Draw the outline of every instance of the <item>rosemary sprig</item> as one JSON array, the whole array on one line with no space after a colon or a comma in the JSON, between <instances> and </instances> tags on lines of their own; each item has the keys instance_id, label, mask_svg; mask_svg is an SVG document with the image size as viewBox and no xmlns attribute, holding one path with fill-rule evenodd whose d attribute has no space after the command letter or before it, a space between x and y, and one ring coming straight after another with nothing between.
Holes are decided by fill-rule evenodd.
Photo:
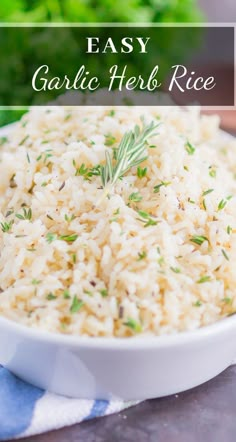
<instances>
[{"instance_id":1,"label":"rosemary sprig","mask_svg":"<svg viewBox=\"0 0 236 442\"><path fill-rule=\"evenodd\" d=\"M146 125L144 119L141 117L142 127L136 125L134 129L125 133L116 151L116 157L114 161L112 161L112 156L110 152L106 151L106 161L105 165L101 166L101 179L104 192L97 205L108 195L112 188L118 180L120 178L131 168L138 165L147 159L147 151L146 149L148 137L155 135L154 131L160 125L152 121L150 124Z\"/></svg>"}]
</instances>

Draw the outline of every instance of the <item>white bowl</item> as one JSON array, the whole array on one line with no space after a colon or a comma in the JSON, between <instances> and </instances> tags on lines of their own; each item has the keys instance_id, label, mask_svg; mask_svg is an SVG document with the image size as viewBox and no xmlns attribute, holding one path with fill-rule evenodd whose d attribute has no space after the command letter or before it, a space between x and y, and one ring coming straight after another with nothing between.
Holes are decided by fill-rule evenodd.
<instances>
[{"instance_id":1,"label":"white bowl","mask_svg":"<svg viewBox=\"0 0 236 442\"><path fill-rule=\"evenodd\" d=\"M72 336L50 333L20 325L0 316L0 334L1 338L0 353L0 362L12 372L21 378L37 386L55 393L73 397L96 399L118 399L132 400L159 397L179 392L196 386L212 378L229 366L236 355L236 316L232 316L209 326L190 332L185 332L167 336L144 338L140 337L130 338L97 338Z\"/></svg>"},{"instance_id":2,"label":"white bowl","mask_svg":"<svg viewBox=\"0 0 236 442\"><path fill-rule=\"evenodd\" d=\"M0 363L22 379L49 391L67 396L92 399L112 399L139 400L163 396L180 392L198 385L212 378L221 372L231 364L236 355L236 316L232 316L216 323L192 332L185 332L167 336L144 338L139 337L122 339L116 338L89 338L57 334L26 327L0 317ZM7 135L11 129L12 125L0 129L0 135ZM222 132L222 136L230 136Z\"/></svg>"}]
</instances>

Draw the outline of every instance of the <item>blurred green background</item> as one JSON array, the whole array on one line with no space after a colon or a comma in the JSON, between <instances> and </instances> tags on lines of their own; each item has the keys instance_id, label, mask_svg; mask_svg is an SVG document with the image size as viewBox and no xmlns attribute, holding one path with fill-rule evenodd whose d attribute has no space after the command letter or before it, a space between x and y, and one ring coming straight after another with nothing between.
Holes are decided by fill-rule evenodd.
<instances>
[{"instance_id":1,"label":"blurred green background","mask_svg":"<svg viewBox=\"0 0 236 442\"><path fill-rule=\"evenodd\" d=\"M115 22L152 23L162 23L166 22L173 23L177 22L184 23L199 22L203 21L203 16L197 4L197 0L120 0L116 2L113 0L10 0L0 0L0 21L14 23L55 22L80 22L84 23ZM0 110L0 126L10 123L18 119L26 111L9 109L7 110Z\"/></svg>"}]
</instances>

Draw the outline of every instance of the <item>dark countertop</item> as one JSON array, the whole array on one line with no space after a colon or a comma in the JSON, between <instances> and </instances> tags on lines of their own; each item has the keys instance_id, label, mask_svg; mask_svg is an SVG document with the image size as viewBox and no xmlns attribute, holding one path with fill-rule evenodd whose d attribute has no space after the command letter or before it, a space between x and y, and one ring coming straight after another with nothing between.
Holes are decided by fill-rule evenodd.
<instances>
[{"instance_id":1,"label":"dark countertop","mask_svg":"<svg viewBox=\"0 0 236 442\"><path fill-rule=\"evenodd\" d=\"M146 401L121 413L90 421L45 434L23 439L28 442L201 442L236 442L236 365L229 368L216 378L196 388L180 394L158 399Z\"/></svg>"}]
</instances>

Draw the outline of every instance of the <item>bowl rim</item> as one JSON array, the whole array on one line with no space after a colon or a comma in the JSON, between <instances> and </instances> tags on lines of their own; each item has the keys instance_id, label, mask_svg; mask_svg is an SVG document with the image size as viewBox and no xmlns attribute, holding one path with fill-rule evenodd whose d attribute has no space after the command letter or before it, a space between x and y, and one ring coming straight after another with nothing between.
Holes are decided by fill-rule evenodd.
<instances>
[{"instance_id":1,"label":"bowl rim","mask_svg":"<svg viewBox=\"0 0 236 442\"><path fill-rule=\"evenodd\" d=\"M83 336L71 334L64 334L57 332L52 332L35 327L31 327L14 321L3 316L0 316L0 332L3 327L8 332L15 333L16 337L25 338L39 343L56 344L68 347L95 349L128 350L143 350L148 349L178 347L184 345L196 343L211 338L215 338L224 333L230 332L234 329L236 334L236 315L231 315L230 317L226 317L219 320L214 323L192 330L154 336L137 335L123 338L113 336L109 337L103 336L96 337L88 336Z\"/></svg>"}]
</instances>

